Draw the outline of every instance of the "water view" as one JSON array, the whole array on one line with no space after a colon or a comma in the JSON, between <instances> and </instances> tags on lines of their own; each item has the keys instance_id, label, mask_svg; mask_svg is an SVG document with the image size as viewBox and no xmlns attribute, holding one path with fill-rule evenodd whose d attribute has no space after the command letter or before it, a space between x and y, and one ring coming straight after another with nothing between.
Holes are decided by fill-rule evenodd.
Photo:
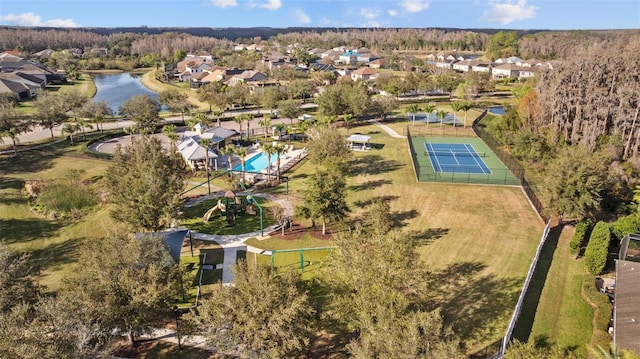
<instances>
[{"instance_id":1,"label":"water view","mask_svg":"<svg viewBox=\"0 0 640 359\"><path fill-rule=\"evenodd\" d=\"M132 97L138 95L146 95L157 101L158 99L158 94L150 90L142 84L140 74L126 73L104 74L96 74L91 76L96 86L97 90L96 94L93 98L93 102L105 101L114 112L114 114L118 114L119 107Z\"/></svg>"}]
</instances>

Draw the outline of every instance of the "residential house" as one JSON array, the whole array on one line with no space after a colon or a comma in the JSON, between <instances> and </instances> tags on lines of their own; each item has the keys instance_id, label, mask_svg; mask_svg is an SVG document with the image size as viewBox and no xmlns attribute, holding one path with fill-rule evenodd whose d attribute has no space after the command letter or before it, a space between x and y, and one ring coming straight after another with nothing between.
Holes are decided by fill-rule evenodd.
<instances>
[{"instance_id":1,"label":"residential house","mask_svg":"<svg viewBox=\"0 0 640 359\"><path fill-rule=\"evenodd\" d=\"M524 79L531 78L535 77L538 72L540 71L541 67L535 66L537 67L520 67L518 75L519 80L520 79Z\"/></svg>"},{"instance_id":2,"label":"residential house","mask_svg":"<svg viewBox=\"0 0 640 359\"><path fill-rule=\"evenodd\" d=\"M268 76L260 72L252 70L246 70L239 74L233 75L230 79L225 82L228 86L235 86L240 83L257 82L270 80Z\"/></svg>"},{"instance_id":3,"label":"residential house","mask_svg":"<svg viewBox=\"0 0 640 359\"><path fill-rule=\"evenodd\" d=\"M55 51L51 49L45 49L38 52L34 53L34 57L35 56L41 59L48 59Z\"/></svg>"},{"instance_id":4,"label":"residential house","mask_svg":"<svg viewBox=\"0 0 640 359\"><path fill-rule=\"evenodd\" d=\"M361 80L365 81L370 80L375 80L379 72L373 69L365 67L363 67L351 72L351 79L354 81Z\"/></svg>"},{"instance_id":5,"label":"residential house","mask_svg":"<svg viewBox=\"0 0 640 359\"><path fill-rule=\"evenodd\" d=\"M475 62L471 67L471 71L478 72L491 72L492 70L492 64L489 62Z\"/></svg>"},{"instance_id":6,"label":"residential house","mask_svg":"<svg viewBox=\"0 0 640 359\"><path fill-rule=\"evenodd\" d=\"M452 70L464 73L471 71L472 71L472 66L476 64L476 60L467 59L465 60L458 61L452 64Z\"/></svg>"},{"instance_id":7,"label":"residential house","mask_svg":"<svg viewBox=\"0 0 640 359\"><path fill-rule=\"evenodd\" d=\"M520 58L516 56L510 56L512 57L504 58L499 58L493 62L497 63L495 64L515 64L523 62L524 61Z\"/></svg>"},{"instance_id":8,"label":"residential house","mask_svg":"<svg viewBox=\"0 0 640 359\"><path fill-rule=\"evenodd\" d=\"M503 63L492 68L492 78L495 80L499 80L507 78L519 78L519 71L522 69L514 63Z\"/></svg>"},{"instance_id":9,"label":"residential house","mask_svg":"<svg viewBox=\"0 0 640 359\"><path fill-rule=\"evenodd\" d=\"M384 68L386 64L386 60L384 58L381 58L374 60L367 63L367 65L369 68L378 69Z\"/></svg>"}]
</instances>

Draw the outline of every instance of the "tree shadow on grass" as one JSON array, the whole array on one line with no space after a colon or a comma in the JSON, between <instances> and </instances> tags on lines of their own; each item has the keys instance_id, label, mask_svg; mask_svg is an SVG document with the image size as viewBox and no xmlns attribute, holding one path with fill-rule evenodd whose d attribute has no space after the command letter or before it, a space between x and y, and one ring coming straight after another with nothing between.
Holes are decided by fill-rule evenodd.
<instances>
[{"instance_id":1,"label":"tree shadow on grass","mask_svg":"<svg viewBox=\"0 0 640 359\"><path fill-rule=\"evenodd\" d=\"M362 183L356 184L349 186L349 190L357 191L370 190L387 184L391 184L392 182L391 180L387 179L378 179L376 180L372 180Z\"/></svg>"},{"instance_id":2,"label":"tree shadow on grass","mask_svg":"<svg viewBox=\"0 0 640 359\"><path fill-rule=\"evenodd\" d=\"M36 173L53 167L53 160L55 156L43 154L35 151L24 151L26 152L21 152L17 155L13 156L0 156L0 167L5 174L16 173L25 173L27 172Z\"/></svg>"},{"instance_id":3,"label":"tree shadow on grass","mask_svg":"<svg viewBox=\"0 0 640 359\"><path fill-rule=\"evenodd\" d=\"M0 219L0 240L8 244L17 243L25 243L40 238L45 238L53 236L53 235L66 224L61 221L52 221L44 219L32 218L22 219L11 218L7 219Z\"/></svg>"},{"instance_id":4,"label":"tree shadow on grass","mask_svg":"<svg viewBox=\"0 0 640 359\"><path fill-rule=\"evenodd\" d=\"M71 238L63 242L53 243L41 248L30 252L31 256L30 259L34 267L40 271L49 270L58 270L63 265L69 264L76 261L77 251L84 239L82 238Z\"/></svg>"},{"instance_id":5,"label":"tree shadow on grass","mask_svg":"<svg viewBox=\"0 0 640 359\"><path fill-rule=\"evenodd\" d=\"M516 323L513 333L513 337L523 342L527 341L530 335L538 305L540 300L541 294L544 287L556 247L564 225L560 224L551 228L544 244L534 272L527 292L524 299L520 316Z\"/></svg>"},{"instance_id":6,"label":"tree shadow on grass","mask_svg":"<svg viewBox=\"0 0 640 359\"><path fill-rule=\"evenodd\" d=\"M453 264L442 270L432 273L429 279L432 297L430 302L436 307L441 307L445 320L445 324L451 326L457 335L471 341L480 341L503 333L505 323L508 319L516 303L522 280L515 278L500 278L492 274L483 273L487 265L479 262L464 262Z\"/></svg>"},{"instance_id":7,"label":"tree shadow on grass","mask_svg":"<svg viewBox=\"0 0 640 359\"><path fill-rule=\"evenodd\" d=\"M395 160L391 160L379 155L368 154L350 162L350 175L373 175L391 172L401 168L401 163Z\"/></svg>"},{"instance_id":8,"label":"tree shadow on grass","mask_svg":"<svg viewBox=\"0 0 640 359\"><path fill-rule=\"evenodd\" d=\"M407 226L406 222L417 217L419 213L414 209L406 211L401 212L397 211L392 212L389 214L393 223L392 228L401 228Z\"/></svg>"},{"instance_id":9,"label":"tree shadow on grass","mask_svg":"<svg viewBox=\"0 0 640 359\"><path fill-rule=\"evenodd\" d=\"M391 195L386 195L384 196L372 197L365 200L359 200L354 202L354 205L358 207L367 207L371 205L378 200L385 202L391 201L399 199L399 196Z\"/></svg>"},{"instance_id":10,"label":"tree shadow on grass","mask_svg":"<svg viewBox=\"0 0 640 359\"><path fill-rule=\"evenodd\" d=\"M427 245L445 236L449 232L449 228L431 228L424 231L412 231L407 234L408 237L419 246Z\"/></svg>"}]
</instances>

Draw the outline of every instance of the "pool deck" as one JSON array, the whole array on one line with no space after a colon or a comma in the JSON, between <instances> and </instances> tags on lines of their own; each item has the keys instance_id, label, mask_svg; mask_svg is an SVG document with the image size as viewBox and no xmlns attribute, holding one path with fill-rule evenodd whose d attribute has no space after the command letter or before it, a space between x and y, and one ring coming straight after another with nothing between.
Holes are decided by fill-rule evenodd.
<instances>
[{"instance_id":1,"label":"pool deck","mask_svg":"<svg viewBox=\"0 0 640 359\"><path fill-rule=\"evenodd\" d=\"M307 153L306 147L295 149L292 144L290 149L283 153L280 159L280 169L281 173L285 172L295 164L305 157ZM244 160L249 160L249 159L262 153L261 146L255 144L248 147L248 153ZM232 168L236 168L236 167L241 165L241 160L234 156L232 164ZM268 174L268 168L264 168L264 169L258 172L262 174ZM271 170L272 174L276 169L275 164L271 164Z\"/></svg>"}]
</instances>

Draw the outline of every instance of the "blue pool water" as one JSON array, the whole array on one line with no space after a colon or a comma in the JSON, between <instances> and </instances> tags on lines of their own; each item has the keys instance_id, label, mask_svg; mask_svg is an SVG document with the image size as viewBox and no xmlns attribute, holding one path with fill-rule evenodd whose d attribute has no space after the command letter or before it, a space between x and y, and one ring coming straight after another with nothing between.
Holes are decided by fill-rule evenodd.
<instances>
[{"instance_id":1,"label":"blue pool water","mask_svg":"<svg viewBox=\"0 0 640 359\"><path fill-rule=\"evenodd\" d=\"M259 154L252 157L248 159L245 163L245 171L250 172L259 172L267 168L268 162L267 154L264 152L260 152ZM271 155L271 164L276 163L277 159L277 155ZM233 168L233 170L238 171L242 171L242 165L240 164Z\"/></svg>"},{"instance_id":2,"label":"blue pool water","mask_svg":"<svg viewBox=\"0 0 640 359\"><path fill-rule=\"evenodd\" d=\"M495 114L504 115L505 113L504 107L502 106L496 106L492 107L489 107L488 111Z\"/></svg>"}]
</instances>

